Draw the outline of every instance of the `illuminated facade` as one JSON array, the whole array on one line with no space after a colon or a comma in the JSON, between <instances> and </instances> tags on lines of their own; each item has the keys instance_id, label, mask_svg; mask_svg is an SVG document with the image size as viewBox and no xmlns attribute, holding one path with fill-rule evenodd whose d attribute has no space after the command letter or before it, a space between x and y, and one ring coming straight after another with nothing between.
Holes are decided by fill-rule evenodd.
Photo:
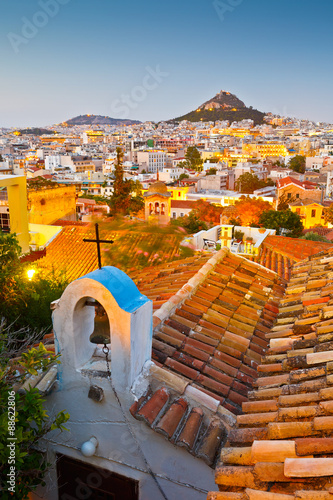
<instances>
[{"instance_id":1,"label":"illuminated facade","mask_svg":"<svg viewBox=\"0 0 333 500\"><path fill-rule=\"evenodd\" d=\"M4 224L6 231L12 233L16 233L18 241L23 253L29 252L29 234L28 223L27 200L27 195L26 180L25 176L4 175L6 176L0 176L0 188L4 188L7 193L7 200L5 199L1 201L1 209L2 214L1 219ZM9 224L8 221L8 213L9 215Z\"/></svg>"},{"instance_id":2,"label":"illuminated facade","mask_svg":"<svg viewBox=\"0 0 333 500\"><path fill-rule=\"evenodd\" d=\"M318 203L313 200L305 199L303 200L299 200L290 204L289 206L292 211L300 216L305 230L320 225L324 226L326 225L324 221L323 212L324 207L319 203Z\"/></svg>"},{"instance_id":3,"label":"illuminated facade","mask_svg":"<svg viewBox=\"0 0 333 500\"><path fill-rule=\"evenodd\" d=\"M104 140L105 134L101 131L93 131L89 130L91 131L86 131L82 134L82 138L83 144L100 144L104 142Z\"/></svg>"},{"instance_id":4,"label":"illuminated facade","mask_svg":"<svg viewBox=\"0 0 333 500\"><path fill-rule=\"evenodd\" d=\"M267 157L277 157L281 156L286 157L289 153L286 147L282 144L271 143L261 144L251 143L253 144L243 144L243 152L251 156L260 156L264 158Z\"/></svg>"}]
</instances>

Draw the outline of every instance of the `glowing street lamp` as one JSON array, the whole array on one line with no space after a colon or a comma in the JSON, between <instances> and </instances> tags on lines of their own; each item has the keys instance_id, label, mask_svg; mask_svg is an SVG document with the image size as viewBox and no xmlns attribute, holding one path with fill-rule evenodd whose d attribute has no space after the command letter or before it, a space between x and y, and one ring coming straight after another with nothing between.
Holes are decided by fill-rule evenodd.
<instances>
[{"instance_id":1,"label":"glowing street lamp","mask_svg":"<svg viewBox=\"0 0 333 500\"><path fill-rule=\"evenodd\" d=\"M36 270L34 269L30 269L27 271L27 275L30 282L31 281L33 277L36 272Z\"/></svg>"}]
</instances>

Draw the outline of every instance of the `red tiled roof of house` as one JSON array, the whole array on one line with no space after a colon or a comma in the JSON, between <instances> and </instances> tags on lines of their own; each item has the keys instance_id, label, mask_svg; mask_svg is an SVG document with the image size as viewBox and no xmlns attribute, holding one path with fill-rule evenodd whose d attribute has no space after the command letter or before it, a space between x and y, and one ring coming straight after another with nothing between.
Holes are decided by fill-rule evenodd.
<instances>
[{"instance_id":1,"label":"red tiled roof of house","mask_svg":"<svg viewBox=\"0 0 333 500\"><path fill-rule=\"evenodd\" d=\"M82 203L88 205L96 205L96 200L92 199L81 198L77 198L76 203L79 204L77 203Z\"/></svg>"},{"instance_id":2,"label":"red tiled roof of house","mask_svg":"<svg viewBox=\"0 0 333 500\"><path fill-rule=\"evenodd\" d=\"M332 248L332 243L319 242L281 236L268 236L264 241L260 251L260 255L257 259L260 263L262 265L278 273L278 275L288 281L289 280L290 272L293 264L318 253Z\"/></svg>"},{"instance_id":3,"label":"red tiled roof of house","mask_svg":"<svg viewBox=\"0 0 333 500\"><path fill-rule=\"evenodd\" d=\"M318 184L308 181L300 181L297 179L290 176L280 179L278 179L278 188L281 188L286 186L290 184L294 184L303 189L316 189L317 185Z\"/></svg>"},{"instance_id":4,"label":"red tiled roof of house","mask_svg":"<svg viewBox=\"0 0 333 500\"><path fill-rule=\"evenodd\" d=\"M86 227L90 225L90 223L89 222L75 221L71 221L59 219L54 222L50 225L57 226L77 226Z\"/></svg>"},{"instance_id":5,"label":"red tiled roof of house","mask_svg":"<svg viewBox=\"0 0 333 500\"><path fill-rule=\"evenodd\" d=\"M266 336L270 343L269 347L257 368L258 376L254 384L255 389L248 396L249 400L242 405L243 414L237 417L237 426L229 433L216 470L215 480L221 492L208 494L207 500L229 499L250 500L264 499L277 500L315 500L331 498L333 469L332 457L333 453L333 312L333 249L309 258L295 265L284 298L280 301L276 323Z\"/></svg>"},{"instance_id":6,"label":"red tiled roof of house","mask_svg":"<svg viewBox=\"0 0 333 500\"><path fill-rule=\"evenodd\" d=\"M179 258L179 236L171 234L166 238L163 247L156 251L155 246L162 236L158 233L134 231L134 232L124 230L118 231L102 230L104 225L100 224L100 238L114 241L108 249L106 244L102 244L102 263L116 266L135 276L139 267L155 264L170 262ZM51 241L46 250L46 256L38 261L38 267L50 270L54 269L58 272L63 272L68 280L72 281L98 268L97 251L96 244L83 242L83 238L95 239L95 231L92 226L82 227L71 225L65 228ZM123 266L117 262L108 262L105 258L108 252L111 256L125 256L128 265ZM139 246L143 246L146 250L141 250ZM155 275L152 270L151 275Z\"/></svg>"},{"instance_id":7,"label":"red tiled roof of house","mask_svg":"<svg viewBox=\"0 0 333 500\"><path fill-rule=\"evenodd\" d=\"M320 206L324 206L321 203L316 200L311 199L309 198L301 199L299 198L293 202L289 203L289 206L296 206L294 207L302 206L306 206L315 204Z\"/></svg>"},{"instance_id":8,"label":"red tiled roof of house","mask_svg":"<svg viewBox=\"0 0 333 500\"><path fill-rule=\"evenodd\" d=\"M330 240L332 240L333 238L333 230L332 228L324 227L313 227L315 228L305 229L303 230L303 234L305 234L309 233L309 232L318 234L325 237Z\"/></svg>"},{"instance_id":9,"label":"red tiled roof of house","mask_svg":"<svg viewBox=\"0 0 333 500\"><path fill-rule=\"evenodd\" d=\"M192 209L194 204L195 204L195 201L185 200L171 200L171 208L182 208L187 209L185 208Z\"/></svg>"},{"instance_id":10,"label":"red tiled roof of house","mask_svg":"<svg viewBox=\"0 0 333 500\"><path fill-rule=\"evenodd\" d=\"M36 261L40 259L46 255L46 249L43 250L35 251L30 252L29 254L25 255L20 259L22 263L23 262L32 262Z\"/></svg>"}]
</instances>

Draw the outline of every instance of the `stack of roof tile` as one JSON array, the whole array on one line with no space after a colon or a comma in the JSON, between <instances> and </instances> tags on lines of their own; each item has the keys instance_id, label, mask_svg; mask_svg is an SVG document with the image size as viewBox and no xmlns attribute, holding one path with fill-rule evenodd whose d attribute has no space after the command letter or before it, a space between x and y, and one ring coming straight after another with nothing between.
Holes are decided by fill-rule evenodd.
<instances>
[{"instance_id":1,"label":"stack of roof tile","mask_svg":"<svg viewBox=\"0 0 333 500\"><path fill-rule=\"evenodd\" d=\"M146 396L142 397L138 402L134 403L130 409L132 416L137 419L143 421L154 430L162 435L176 445L184 448L195 456L204 460L209 466L213 466L217 452L221 447L222 441L225 434L225 428L218 414L211 412L204 411L200 406L193 406L187 398L177 396L164 386L154 391L149 390Z\"/></svg>"},{"instance_id":2,"label":"stack of roof tile","mask_svg":"<svg viewBox=\"0 0 333 500\"><path fill-rule=\"evenodd\" d=\"M268 236L264 241L261 247L260 254L257 260L263 266L276 272L279 276L287 281L289 281L291 269L294 263L299 262L306 258L319 252L327 250L333 247L331 243L320 242L308 240L304 240L280 236Z\"/></svg>"},{"instance_id":3,"label":"stack of roof tile","mask_svg":"<svg viewBox=\"0 0 333 500\"><path fill-rule=\"evenodd\" d=\"M285 292L277 275L257 264L232 254L226 249L222 249L203 266L198 273L160 308L154 315L153 358L157 365L181 375L194 387L218 400L224 407L234 413L241 413L241 403L247 401L247 395L256 376L256 369L267 346L265 335L271 327L278 311L277 300Z\"/></svg>"},{"instance_id":4,"label":"stack of roof tile","mask_svg":"<svg viewBox=\"0 0 333 500\"><path fill-rule=\"evenodd\" d=\"M249 401L242 403L243 413L237 417L237 426L229 432L226 445L221 453L221 460L216 470L216 482L221 492L208 494L208 500L291 500L295 499L312 500L327 500L333 498L333 286L333 249L309 258L293 267L285 296L281 301L275 325L267 335L270 345L257 369L259 376L254 384L254 390L248 394Z\"/></svg>"}]
</instances>

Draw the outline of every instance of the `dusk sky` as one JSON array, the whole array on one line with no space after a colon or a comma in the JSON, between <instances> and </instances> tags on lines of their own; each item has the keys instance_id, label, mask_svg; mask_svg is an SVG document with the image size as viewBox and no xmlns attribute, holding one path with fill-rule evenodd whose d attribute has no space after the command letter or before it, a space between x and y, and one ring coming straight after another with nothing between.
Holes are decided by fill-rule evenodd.
<instances>
[{"instance_id":1,"label":"dusk sky","mask_svg":"<svg viewBox=\"0 0 333 500\"><path fill-rule=\"evenodd\" d=\"M84 113L107 115L112 117L159 121L174 118L194 109L223 89L235 94L248 105L262 111L333 123L333 99L332 31L333 5L332 0L171 0L167 2L122 0L117 2L112 0L10 0L2 5L0 22L1 30L0 58L2 62L0 82L0 126L36 126L51 125Z\"/></svg>"}]
</instances>

